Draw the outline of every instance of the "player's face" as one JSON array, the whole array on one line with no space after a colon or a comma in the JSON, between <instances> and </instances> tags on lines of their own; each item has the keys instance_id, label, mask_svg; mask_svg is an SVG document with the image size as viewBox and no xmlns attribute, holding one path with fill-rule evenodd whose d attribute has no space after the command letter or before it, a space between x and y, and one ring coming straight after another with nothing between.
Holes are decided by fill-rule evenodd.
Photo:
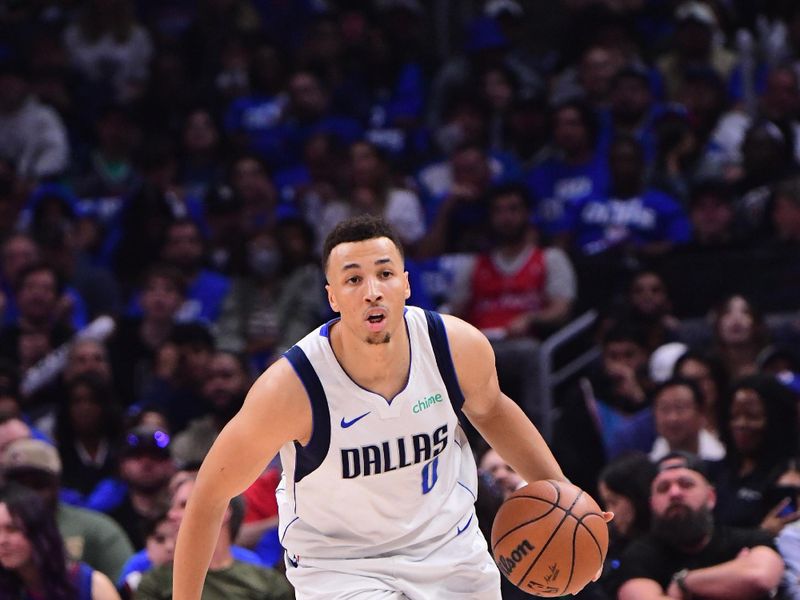
<instances>
[{"instance_id":1,"label":"player's face","mask_svg":"<svg viewBox=\"0 0 800 600\"><path fill-rule=\"evenodd\" d=\"M405 300L411 296L407 273L404 269L402 256L393 242L387 238L382 237L363 241L342 243L333 248L329 257L326 274L328 282L326 288L331 309L341 314L341 323L357 337L371 344L388 343L397 327L402 322Z\"/></svg>"},{"instance_id":2,"label":"player's face","mask_svg":"<svg viewBox=\"0 0 800 600\"><path fill-rule=\"evenodd\" d=\"M651 508L655 516L671 518L697 511L705 507L709 509L713 508L715 500L714 490L700 474L693 470L681 467L673 467L665 470L658 474L651 487Z\"/></svg>"}]
</instances>

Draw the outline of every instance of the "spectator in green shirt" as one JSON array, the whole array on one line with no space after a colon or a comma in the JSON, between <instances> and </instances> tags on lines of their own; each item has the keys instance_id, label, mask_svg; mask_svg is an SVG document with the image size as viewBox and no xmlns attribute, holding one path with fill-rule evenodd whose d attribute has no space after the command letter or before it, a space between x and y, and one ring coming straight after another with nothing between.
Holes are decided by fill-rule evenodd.
<instances>
[{"instance_id":1,"label":"spectator in green shirt","mask_svg":"<svg viewBox=\"0 0 800 600\"><path fill-rule=\"evenodd\" d=\"M117 580L125 563L135 550L122 529L109 517L96 511L70 506L59 501L61 463L57 450L51 445L41 440L21 439L10 444L3 453L0 463L5 479L25 485L38 493L55 516L68 553L71 559L84 562L106 575L113 581Z\"/></svg>"},{"instance_id":2,"label":"spectator in green shirt","mask_svg":"<svg viewBox=\"0 0 800 600\"><path fill-rule=\"evenodd\" d=\"M231 546L244 516L244 508L239 499L235 497L228 507L221 528L217 544L214 550L203 590L202 600L227 600L257 598L261 600L292 600L294 596L293 589L283 575L274 569L261 567L235 559L231 552ZM173 573L172 564L166 564L146 572L143 576L136 592L135 600L167 600L172 598L172 587ZM173 493L174 499L182 498L183 502L173 502L169 517L179 524L182 518L185 505L196 481L192 478L181 482Z\"/></svg>"}]
</instances>

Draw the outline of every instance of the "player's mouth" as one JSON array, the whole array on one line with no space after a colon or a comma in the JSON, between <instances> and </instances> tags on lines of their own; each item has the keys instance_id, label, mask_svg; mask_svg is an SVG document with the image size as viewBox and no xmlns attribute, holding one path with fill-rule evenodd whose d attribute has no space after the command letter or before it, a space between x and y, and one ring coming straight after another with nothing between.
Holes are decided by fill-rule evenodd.
<instances>
[{"instance_id":1,"label":"player's mouth","mask_svg":"<svg viewBox=\"0 0 800 600\"><path fill-rule=\"evenodd\" d=\"M365 319L369 330L374 332L381 331L385 326L387 319L387 314L385 309L379 308L374 308L367 311Z\"/></svg>"}]
</instances>

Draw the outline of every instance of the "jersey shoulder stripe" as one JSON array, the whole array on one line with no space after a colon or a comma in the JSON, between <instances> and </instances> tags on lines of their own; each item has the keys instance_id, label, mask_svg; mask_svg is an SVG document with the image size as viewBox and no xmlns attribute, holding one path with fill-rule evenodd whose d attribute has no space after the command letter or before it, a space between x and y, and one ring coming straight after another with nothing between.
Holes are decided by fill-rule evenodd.
<instances>
[{"instance_id":1,"label":"jersey shoulder stripe","mask_svg":"<svg viewBox=\"0 0 800 600\"><path fill-rule=\"evenodd\" d=\"M459 384L452 358L446 330L441 316L436 312L424 310L427 322L429 335L437 366L456 414L460 415L464 402L464 397Z\"/></svg>"},{"instance_id":2,"label":"jersey shoulder stripe","mask_svg":"<svg viewBox=\"0 0 800 600\"><path fill-rule=\"evenodd\" d=\"M312 434L308 444L304 446L295 441L296 458L294 478L295 483L299 482L307 475L314 471L321 465L328 453L331 439L330 422L330 412L326 394L317 374L308 358L302 349L296 345L289 349L284 355L292 366L304 386L310 402L312 411Z\"/></svg>"}]
</instances>

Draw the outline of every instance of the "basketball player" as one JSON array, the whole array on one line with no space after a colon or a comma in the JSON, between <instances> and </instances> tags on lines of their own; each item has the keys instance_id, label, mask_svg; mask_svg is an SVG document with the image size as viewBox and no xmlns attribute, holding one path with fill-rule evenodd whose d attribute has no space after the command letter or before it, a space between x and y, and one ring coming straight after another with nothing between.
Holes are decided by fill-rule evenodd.
<instances>
[{"instance_id":1,"label":"basketball player","mask_svg":"<svg viewBox=\"0 0 800 600\"><path fill-rule=\"evenodd\" d=\"M357 217L339 224L327 238L323 251L329 306L341 316L309 334L275 363L253 385L240 412L226 425L203 463L179 533L174 562L174 600L198 600L224 511L231 497L245 490L279 449L285 476L278 488L280 539L286 551L287 574L299 599L446 599L500 600L500 576L480 532L474 510L477 482L476 466L457 414L462 413L526 480L565 478L540 434L516 404L499 390L491 345L479 331L464 321L404 305L411 293L400 243L386 223L376 217Z\"/></svg>"}]
</instances>

